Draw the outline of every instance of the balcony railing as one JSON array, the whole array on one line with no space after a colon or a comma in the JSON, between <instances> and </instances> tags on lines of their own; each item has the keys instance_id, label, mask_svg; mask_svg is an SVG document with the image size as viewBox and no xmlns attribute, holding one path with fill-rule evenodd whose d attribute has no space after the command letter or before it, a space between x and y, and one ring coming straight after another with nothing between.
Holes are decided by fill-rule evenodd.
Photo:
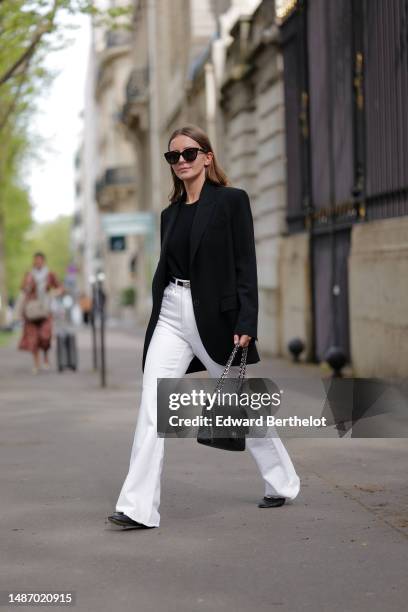
<instances>
[{"instance_id":1,"label":"balcony railing","mask_svg":"<svg viewBox=\"0 0 408 612\"><path fill-rule=\"evenodd\" d=\"M130 44L132 39L131 31L117 30L110 30L105 33L105 44L107 48L109 48L121 46L125 46Z\"/></svg>"},{"instance_id":2,"label":"balcony railing","mask_svg":"<svg viewBox=\"0 0 408 612\"><path fill-rule=\"evenodd\" d=\"M135 174L135 170L133 166L119 166L121 167L107 168L102 176L95 182L95 197L99 204L103 205L107 203L104 194L116 187L123 187L134 190L136 181Z\"/></svg>"},{"instance_id":3,"label":"balcony railing","mask_svg":"<svg viewBox=\"0 0 408 612\"><path fill-rule=\"evenodd\" d=\"M121 55L124 51L128 51L122 47L129 47L132 40L132 34L130 31L120 30L112 30L106 32L104 36L105 45L99 54L98 59L98 63L96 77L96 95L99 95L100 91L110 84L110 80L109 76L106 78L109 73L108 67L111 59Z\"/></svg>"},{"instance_id":4,"label":"balcony railing","mask_svg":"<svg viewBox=\"0 0 408 612\"><path fill-rule=\"evenodd\" d=\"M145 68L132 70L126 85L126 102L133 102L141 97L146 95L147 91L148 83L148 70L146 66Z\"/></svg>"},{"instance_id":5,"label":"balcony railing","mask_svg":"<svg viewBox=\"0 0 408 612\"><path fill-rule=\"evenodd\" d=\"M148 111L147 107L149 80L148 67L133 69L127 81L126 88L125 102L122 108L121 115L121 120L131 129L137 129L146 130L148 122Z\"/></svg>"}]
</instances>

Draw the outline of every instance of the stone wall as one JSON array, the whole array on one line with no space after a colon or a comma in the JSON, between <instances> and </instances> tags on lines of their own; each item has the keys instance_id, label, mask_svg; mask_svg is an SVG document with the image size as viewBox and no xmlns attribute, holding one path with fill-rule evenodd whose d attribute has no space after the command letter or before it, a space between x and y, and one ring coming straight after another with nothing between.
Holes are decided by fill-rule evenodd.
<instances>
[{"instance_id":1,"label":"stone wall","mask_svg":"<svg viewBox=\"0 0 408 612\"><path fill-rule=\"evenodd\" d=\"M291 355L287 349L288 342L295 337L299 338L306 344L306 349L301 356L301 361L309 358L312 338L311 333L311 302L308 236L304 234L296 234L281 239L280 250L279 280L280 296L280 324L279 352L286 356Z\"/></svg>"},{"instance_id":2,"label":"stone wall","mask_svg":"<svg viewBox=\"0 0 408 612\"><path fill-rule=\"evenodd\" d=\"M353 227L351 248L349 260L349 288L351 347L353 369L355 376L406 377L408 370L408 217L400 217L392 219L373 221Z\"/></svg>"}]
</instances>

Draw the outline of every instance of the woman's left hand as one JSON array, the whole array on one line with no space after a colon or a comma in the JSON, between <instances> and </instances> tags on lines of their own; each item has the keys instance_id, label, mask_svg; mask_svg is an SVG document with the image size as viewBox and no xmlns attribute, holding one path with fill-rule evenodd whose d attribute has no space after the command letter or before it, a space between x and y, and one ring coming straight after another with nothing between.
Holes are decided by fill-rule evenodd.
<instances>
[{"instance_id":1,"label":"woman's left hand","mask_svg":"<svg viewBox=\"0 0 408 612\"><path fill-rule=\"evenodd\" d=\"M238 341L241 347L246 347L248 346L251 339L251 336L244 334L240 336L237 334L235 334L234 337L234 343L235 345Z\"/></svg>"}]
</instances>

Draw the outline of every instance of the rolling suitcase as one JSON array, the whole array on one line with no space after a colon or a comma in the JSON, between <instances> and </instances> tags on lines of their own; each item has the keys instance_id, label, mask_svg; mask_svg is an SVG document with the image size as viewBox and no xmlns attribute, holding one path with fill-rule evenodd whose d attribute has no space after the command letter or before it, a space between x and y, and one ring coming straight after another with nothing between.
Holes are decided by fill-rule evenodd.
<instances>
[{"instance_id":1,"label":"rolling suitcase","mask_svg":"<svg viewBox=\"0 0 408 612\"><path fill-rule=\"evenodd\" d=\"M71 332L67 331L58 331L57 336L57 367L59 372L62 372L64 369L69 368L75 371L78 366L78 360L75 335Z\"/></svg>"}]
</instances>

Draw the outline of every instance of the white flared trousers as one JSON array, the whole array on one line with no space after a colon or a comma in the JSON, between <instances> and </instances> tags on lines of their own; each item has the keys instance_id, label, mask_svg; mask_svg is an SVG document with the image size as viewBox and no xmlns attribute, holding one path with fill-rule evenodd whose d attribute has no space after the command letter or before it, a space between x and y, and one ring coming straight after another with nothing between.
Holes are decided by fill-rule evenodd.
<instances>
[{"instance_id":1,"label":"white flared trousers","mask_svg":"<svg viewBox=\"0 0 408 612\"><path fill-rule=\"evenodd\" d=\"M217 363L209 356L200 338L195 319L190 288L169 282L164 291L160 314L147 351L143 376L141 400L130 460L129 470L121 490L116 506L116 511L121 511L134 520L149 526L159 526L160 484L163 461L165 439L157 436L157 378L182 378L195 354L206 368L211 378L219 378L225 366ZM265 495L271 495L294 499L299 493L300 481L289 456L279 437L267 437L263 438L246 438L246 445L257 465L265 484ZM238 376L239 366L232 366L228 376ZM233 338L231 338L231 351L233 346Z\"/></svg>"}]
</instances>

